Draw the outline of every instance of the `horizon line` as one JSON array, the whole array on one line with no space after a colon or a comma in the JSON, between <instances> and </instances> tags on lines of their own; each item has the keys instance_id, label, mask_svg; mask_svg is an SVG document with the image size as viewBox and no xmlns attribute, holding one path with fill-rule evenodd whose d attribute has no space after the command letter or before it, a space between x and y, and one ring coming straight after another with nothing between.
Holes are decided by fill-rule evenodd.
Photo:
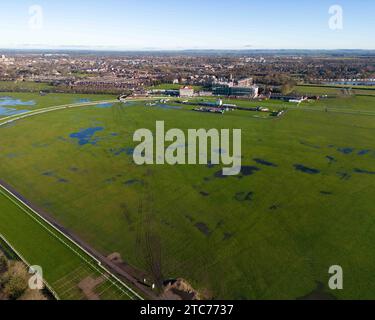
<instances>
[{"instance_id":1,"label":"horizon line","mask_svg":"<svg viewBox=\"0 0 375 320\"><path fill-rule=\"evenodd\" d=\"M124 49L126 48L104 47L99 47L91 46L87 47L83 46L55 46L57 47L50 46L42 47L44 46L26 47L1 47L0 45L0 50L10 50L25 51L30 50L34 51L37 50L44 51L42 50L55 51L99 51L122 52L133 52L138 51L145 52L172 52L195 51L230 51L234 52L249 51L375 51L375 49L365 48L337 48L333 49L329 48L132 48Z\"/></svg>"}]
</instances>

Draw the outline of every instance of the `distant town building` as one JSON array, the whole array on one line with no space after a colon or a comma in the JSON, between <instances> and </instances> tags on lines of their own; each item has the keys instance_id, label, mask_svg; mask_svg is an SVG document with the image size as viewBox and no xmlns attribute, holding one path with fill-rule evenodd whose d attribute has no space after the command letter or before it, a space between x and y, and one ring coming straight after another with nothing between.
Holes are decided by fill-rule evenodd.
<instances>
[{"instance_id":1,"label":"distant town building","mask_svg":"<svg viewBox=\"0 0 375 320\"><path fill-rule=\"evenodd\" d=\"M193 87L189 86L184 86L186 87L182 87L179 91L180 97L193 97L194 95L194 91Z\"/></svg>"},{"instance_id":2,"label":"distant town building","mask_svg":"<svg viewBox=\"0 0 375 320\"><path fill-rule=\"evenodd\" d=\"M4 55L2 55L0 59L0 63L2 63L6 65L13 65L15 61L15 59L13 58L8 58Z\"/></svg>"},{"instance_id":3,"label":"distant town building","mask_svg":"<svg viewBox=\"0 0 375 320\"><path fill-rule=\"evenodd\" d=\"M253 84L253 78L247 78L239 80L237 86L240 87L251 87Z\"/></svg>"}]
</instances>

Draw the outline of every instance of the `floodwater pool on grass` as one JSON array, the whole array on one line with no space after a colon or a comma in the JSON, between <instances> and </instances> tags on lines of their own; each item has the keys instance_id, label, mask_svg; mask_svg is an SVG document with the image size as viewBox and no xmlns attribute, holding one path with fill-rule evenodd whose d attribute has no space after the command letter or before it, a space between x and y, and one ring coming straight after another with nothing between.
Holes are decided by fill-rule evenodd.
<instances>
[{"instance_id":1,"label":"floodwater pool on grass","mask_svg":"<svg viewBox=\"0 0 375 320\"><path fill-rule=\"evenodd\" d=\"M80 146L86 145L89 144L95 145L98 140L97 138L93 138L96 133L100 131L102 131L105 129L102 127L93 127L85 129L84 129L78 132L77 132L70 134L70 138L75 139L77 139Z\"/></svg>"},{"instance_id":2,"label":"floodwater pool on grass","mask_svg":"<svg viewBox=\"0 0 375 320\"><path fill-rule=\"evenodd\" d=\"M0 116L10 116L25 113L29 111L30 110L20 110L13 108L4 107L0 105Z\"/></svg>"},{"instance_id":3,"label":"floodwater pool on grass","mask_svg":"<svg viewBox=\"0 0 375 320\"><path fill-rule=\"evenodd\" d=\"M35 106L35 101L22 101L21 99L17 99L10 97L0 97L0 116L10 116L24 113L30 111L28 110L21 110L13 107L22 106Z\"/></svg>"},{"instance_id":4,"label":"floodwater pool on grass","mask_svg":"<svg viewBox=\"0 0 375 320\"><path fill-rule=\"evenodd\" d=\"M98 108L110 108L114 105L111 103L102 103L95 106Z\"/></svg>"},{"instance_id":5,"label":"floodwater pool on grass","mask_svg":"<svg viewBox=\"0 0 375 320\"><path fill-rule=\"evenodd\" d=\"M36 104L35 101L32 100L28 101L23 101L20 99L16 99L12 97L0 97L0 106L33 106Z\"/></svg>"}]
</instances>

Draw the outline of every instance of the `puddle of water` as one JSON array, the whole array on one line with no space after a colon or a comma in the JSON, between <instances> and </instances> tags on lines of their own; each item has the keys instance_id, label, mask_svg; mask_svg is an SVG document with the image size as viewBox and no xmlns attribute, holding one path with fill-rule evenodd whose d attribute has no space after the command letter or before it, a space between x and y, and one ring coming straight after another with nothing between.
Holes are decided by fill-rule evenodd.
<instances>
[{"instance_id":1,"label":"puddle of water","mask_svg":"<svg viewBox=\"0 0 375 320\"><path fill-rule=\"evenodd\" d=\"M74 103L87 103L92 101L91 99L85 98L80 98L82 99L78 99L74 100Z\"/></svg>"},{"instance_id":2,"label":"puddle of water","mask_svg":"<svg viewBox=\"0 0 375 320\"><path fill-rule=\"evenodd\" d=\"M51 171L45 171L47 172L43 172L42 175L48 177L55 178L57 182L62 183L68 183L69 181L67 179L59 177L55 172Z\"/></svg>"},{"instance_id":3,"label":"puddle of water","mask_svg":"<svg viewBox=\"0 0 375 320\"><path fill-rule=\"evenodd\" d=\"M242 178L245 176L250 176L261 170L257 167L253 166L241 166L240 174L236 175L237 176L231 175L227 176L223 175L223 174L222 170L216 172L214 175L215 178L223 178L233 177ZM233 168L233 170L237 171L239 169L237 168Z\"/></svg>"},{"instance_id":4,"label":"puddle of water","mask_svg":"<svg viewBox=\"0 0 375 320\"><path fill-rule=\"evenodd\" d=\"M275 164L262 159L256 158L255 157L254 161L259 164L267 166L276 167L278 166Z\"/></svg>"},{"instance_id":5,"label":"puddle of water","mask_svg":"<svg viewBox=\"0 0 375 320\"><path fill-rule=\"evenodd\" d=\"M241 174L244 176L248 176L252 175L257 172L261 170L257 167L253 166L242 166L241 169Z\"/></svg>"},{"instance_id":6,"label":"puddle of water","mask_svg":"<svg viewBox=\"0 0 375 320\"><path fill-rule=\"evenodd\" d=\"M112 148L108 150L113 154L113 155L118 156L124 153L129 156L132 156L134 152L134 148L129 147L126 147L122 148Z\"/></svg>"},{"instance_id":7,"label":"puddle of water","mask_svg":"<svg viewBox=\"0 0 375 320\"><path fill-rule=\"evenodd\" d=\"M350 147L346 148L339 148L336 150L342 153L348 155L346 154L351 154L354 150L354 148L349 148Z\"/></svg>"},{"instance_id":8,"label":"puddle of water","mask_svg":"<svg viewBox=\"0 0 375 320\"><path fill-rule=\"evenodd\" d=\"M354 172L356 173L363 174L375 175L375 172L374 171L370 171L356 168L355 170L354 168Z\"/></svg>"},{"instance_id":9,"label":"puddle of water","mask_svg":"<svg viewBox=\"0 0 375 320\"><path fill-rule=\"evenodd\" d=\"M369 154L371 151L372 150L362 150L358 152L358 155L362 156L365 155Z\"/></svg>"},{"instance_id":10,"label":"puddle of water","mask_svg":"<svg viewBox=\"0 0 375 320\"><path fill-rule=\"evenodd\" d=\"M32 100L28 101L22 101L21 99L17 99L10 97L0 97L0 106L32 106L36 105L35 101Z\"/></svg>"},{"instance_id":11,"label":"puddle of water","mask_svg":"<svg viewBox=\"0 0 375 320\"><path fill-rule=\"evenodd\" d=\"M95 145L97 143L98 139L94 139L93 137L96 133L101 131L105 129L102 127L91 127L93 128L89 128L82 130L82 131L70 134L70 138L75 139L77 139L80 146L86 145L89 144Z\"/></svg>"},{"instance_id":12,"label":"puddle of water","mask_svg":"<svg viewBox=\"0 0 375 320\"><path fill-rule=\"evenodd\" d=\"M94 107L101 108L110 108L114 105L110 103L101 103L103 104L99 104Z\"/></svg>"},{"instance_id":13,"label":"puddle of water","mask_svg":"<svg viewBox=\"0 0 375 320\"><path fill-rule=\"evenodd\" d=\"M199 222L194 225L200 232L202 232L205 236L209 236L211 233L210 229L209 228L205 223Z\"/></svg>"},{"instance_id":14,"label":"puddle of water","mask_svg":"<svg viewBox=\"0 0 375 320\"><path fill-rule=\"evenodd\" d=\"M294 166L297 171L300 171L304 173L311 174L319 174L320 172L319 170L311 168L305 166L300 164L298 164L294 165Z\"/></svg>"},{"instance_id":15,"label":"puddle of water","mask_svg":"<svg viewBox=\"0 0 375 320\"><path fill-rule=\"evenodd\" d=\"M132 179L127 181L124 183L124 184L128 186L134 185L137 184L141 184L142 186L143 182L144 181L136 179Z\"/></svg>"},{"instance_id":16,"label":"puddle of water","mask_svg":"<svg viewBox=\"0 0 375 320\"><path fill-rule=\"evenodd\" d=\"M0 105L0 116L9 116L21 114L28 112L30 110L20 110L13 108L4 107Z\"/></svg>"},{"instance_id":17,"label":"puddle of water","mask_svg":"<svg viewBox=\"0 0 375 320\"><path fill-rule=\"evenodd\" d=\"M138 102L130 101L127 101L123 102L121 106L127 107L136 105L137 103Z\"/></svg>"}]
</instances>

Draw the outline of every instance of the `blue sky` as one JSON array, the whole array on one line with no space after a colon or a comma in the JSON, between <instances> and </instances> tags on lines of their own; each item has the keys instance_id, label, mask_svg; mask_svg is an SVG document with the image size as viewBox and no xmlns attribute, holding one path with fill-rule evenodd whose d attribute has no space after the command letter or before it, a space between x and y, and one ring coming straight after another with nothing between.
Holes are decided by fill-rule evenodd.
<instances>
[{"instance_id":1,"label":"blue sky","mask_svg":"<svg viewBox=\"0 0 375 320\"><path fill-rule=\"evenodd\" d=\"M190 0L186 1L168 0L81 0L77 1L69 0L2 0L0 4L0 48L33 46L40 47L56 47L60 46L120 49L279 49L291 48L300 49L375 49L374 38L375 20L372 16L375 11L375 1L371 0L282 0L255 1L251 0ZM331 30L328 25L330 17L328 12L330 5L338 4L342 6L344 15L344 28L340 30ZM43 10L43 23L41 29L33 30L29 23L30 18L29 6L39 4Z\"/></svg>"}]
</instances>

